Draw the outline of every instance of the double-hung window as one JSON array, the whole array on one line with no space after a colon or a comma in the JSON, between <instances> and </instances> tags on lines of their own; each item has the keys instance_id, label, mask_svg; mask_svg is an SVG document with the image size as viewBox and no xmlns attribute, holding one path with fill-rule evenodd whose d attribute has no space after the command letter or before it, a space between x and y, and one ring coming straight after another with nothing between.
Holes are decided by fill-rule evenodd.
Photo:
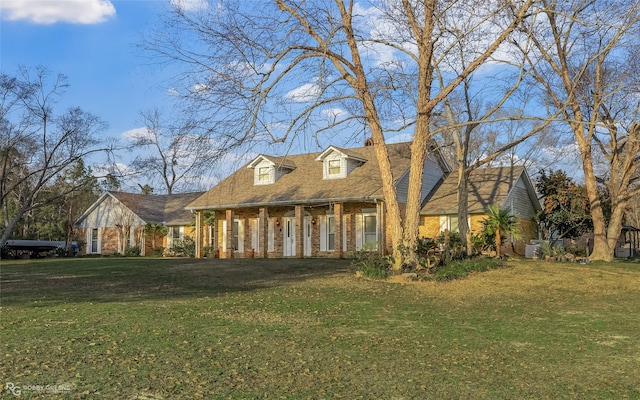
<instances>
[{"instance_id":1,"label":"double-hung window","mask_svg":"<svg viewBox=\"0 0 640 400\"><path fill-rule=\"evenodd\" d=\"M374 250L378 248L379 236L378 229L377 214L375 209L363 209L362 214L356 214L356 250L360 250L364 248L368 250Z\"/></svg>"},{"instance_id":2,"label":"double-hung window","mask_svg":"<svg viewBox=\"0 0 640 400\"><path fill-rule=\"evenodd\" d=\"M339 176L341 172L341 161L340 159L336 159L334 160L329 160L328 163L328 175L331 176Z\"/></svg>"},{"instance_id":3,"label":"double-hung window","mask_svg":"<svg viewBox=\"0 0 640 400\"><path fill-rule=\"evenodd\" d=\"M271 177L270 172L271 168L269 167L259 167L258 172L258 182L261 183L270 183Z\"/></svg>"},{"instance_id":4,"label":"double-hung window","mask_svg":"<svg viewBox=\"0 0 640 400\"><path fill-rule=\"evenodd\" d=\"M320 251L335 251L336 242L335 233L335 217L332 213L331 215L321 216L319 217L320 221Z\"/></svg>"}]
</instances>

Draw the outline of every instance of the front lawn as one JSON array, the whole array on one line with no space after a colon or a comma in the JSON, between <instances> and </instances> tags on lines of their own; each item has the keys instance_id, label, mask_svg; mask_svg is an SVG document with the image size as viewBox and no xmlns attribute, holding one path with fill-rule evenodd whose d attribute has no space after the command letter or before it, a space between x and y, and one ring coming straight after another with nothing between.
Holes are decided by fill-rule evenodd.
<instances>
[{"instance_id":1,"label":"front lawn","mask_svg":"<svg viewBox=\"0 0 640 400\"><path fill-rule=\"evenodd\" d=\"M215 260L124 258L1 261L0 368L2 398L14 398L8 387L21 391L21 398L189 399L206 398L323 398L372 399L454 398L477 399L640 398L640 263L622 263L577 265L513 260L508 268L473 274L461 281L402 284L354 278L354 270L346 260Z\"/></svg>"}]
</instances>

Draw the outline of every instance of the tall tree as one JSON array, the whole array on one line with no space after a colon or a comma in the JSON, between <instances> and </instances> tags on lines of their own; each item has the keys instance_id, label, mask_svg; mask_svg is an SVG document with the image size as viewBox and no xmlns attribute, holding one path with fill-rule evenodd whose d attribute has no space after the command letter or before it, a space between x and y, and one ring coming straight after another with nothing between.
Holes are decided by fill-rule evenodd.
<instances>
[{"instance_id":1,"label":"tall tree","mask_svg":"<svg viewBox=\"0 0 640 400\"><path fill-rule=\"evenodd\" d=\"M162 185L167 194L171 194L175 191L184 191L197 186L201 177L212 171L221 153L208 137L198 126L191 121L182 122L178 119L168 123L160 110L155 110L141 113L145 126L141 129L134 130L129 139L137 155L131 165L137 174L149 179L152 184ZM140 148L146 148L147 152L140 152Z\"/></svg>"},{"instance_id":2,"label":"tall tree","mask_svg":"<svg viewBox=\"0 0 640 400\"><path fill-rule=\"evenodd\" d=\"M99 118L79 108L71 108L59 114L55 113L54 106L68 84L65 76L60 74L52 78L50 73L43 67L32 69L22 67L15 78L2 73L2 84L0 96L3 100L0 127L0 151L2 169L0 199L6 219L0 239L0 246L4 245L21 218L27 213L43 205L38 199L38 195L42 189L55 180L65 169L92 154L107 149L101 148L97 135L107 126ZM77 187L70 187L68 191L75 191ZM13 169L12 165L18 165L19 169Z\"/></svg>"},{"instance_id":3,"label":"tall tree","mask_svg":"<svg viewBox=\"0 0 640 400\"><path fill-rule=\"evenodd\" d=\"M578 185L561 170L551 171L542 170L536 180L536 188L544 200L543 208L539 214L539 223L544 229L546 238L568 238L578 237L593 230L592 219L589 210L589 203L584 186Z\"/></svg>"},{"instance_id":4,"label":"tall tree","mask_svg":"<svg viewBox=\"0 0 640 400\"><path fill-rule=\"evenodd\" d=\"M290 141L299 133L313 131L316 135L335 134L337 129L366 130L371 136L381 173L391 239L397 268L406 260L413 261L413 253L402 254L400 248L413 249L418 236L423 164L432 135L431 120L437 105L491 56L528 15L534 0L489 2L477 0L405 0L356 2L352 0L313 1L271 0L262 3L260 8L249 7L247 2L223 3L194 13L177 6L163 30L147 41L147 48L170 61L178 61L183 68L180 75L187 88L180 91L195 109L205 112L208 117L207 125L219 129L221 142L235 144L253 140ZM413 136L408 198L404 215L397 199L386 144L385 133L412 128ZM468 36L482 38L469 53L469 63L459 72L447 75L440 88L436 85L434 71L437 66L445 70L458 41ZM459 35L450 35L461 27L465 27Z\"/></svg>"},{"instance_id":5,"label":"tall tree","mask_svg":"<svg viewBox=\"0 0 640 400\"><path fill-rule=\"evenodd\" d=\"M531 74L544 96L547 105L563 114L566 126L572 134L578 147L581 158L587 196L589 200L594 232L594 249L590 258L597 260L612 260L627 202L637 189L634 185L640 178L640 102L638 98L638 88L640 49L640 4L638 0L609 1L605 0L541 0L540 5L542 14L525 25L522 34L531 40L532 46L519 45L529 65ZM611 218L607 224L598 188L598 180L606 187L611 199Z\"/></svg>"}]
</instances>

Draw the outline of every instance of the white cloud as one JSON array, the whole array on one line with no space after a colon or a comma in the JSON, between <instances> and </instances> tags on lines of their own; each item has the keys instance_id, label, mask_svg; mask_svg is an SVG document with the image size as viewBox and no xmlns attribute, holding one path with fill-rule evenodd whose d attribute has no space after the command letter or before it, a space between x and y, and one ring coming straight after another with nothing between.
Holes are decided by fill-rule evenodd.
<instances>
[{"instance_id":1,"label":"white cloud","mask_svg":"<svg viewBox=\"0 0 640 400\"><path fill-rule=\"evenodd\" d=\"M209 87L206 84L198 83L192 86L192 93L200 95L204 95L209 91Z\"/></svg>"},{"instance_id":2,"label":"white cloud","mask_svg":"<svg viewBox=\"0 0 640 400\"><path fill-rule=\"evenodd\" d=\"M62 1L40 0L3 0L0 4L0 10L2 13L2 18L10 21L25 20L38 24L70 23L75 24L95 24L103 22L117 14L114 5L108 0L66 0Z\"/></svg>"},{"instance_id":3,"label":"white cloud","mask_svg":"<svg viewBox=\"0 0 640 400\"><path fill-rule=\"evenodd\" d=\"M136 128L128 130L122 133L121 136L123 139L133 141L146 137L151 138L151 134L149 130L145 127L138 127L140 128Z\"/></svg>"},{"instance_id":4,"label":"white cloud","mask_svg":"<svg viewBox=\"0 0 640 400\"><path fill-rule=\"evenodd\" d=\"M320 93L320 88L318 84L313 83L309 83L301 86L288 92L285 97L295 102L308 102L314 100Z\"/></svg>"},{"instance_id":5,"label":"white cloud","mask_svg":"<svg viewBox=\"0 0 640 400\"><path fill-rule=\"evenodd\" d=\"M195 12L205 10L209 8L209 6L206 0L171 0L171 5L174 7L187 12Z\"/></svg>"}]
</instances>

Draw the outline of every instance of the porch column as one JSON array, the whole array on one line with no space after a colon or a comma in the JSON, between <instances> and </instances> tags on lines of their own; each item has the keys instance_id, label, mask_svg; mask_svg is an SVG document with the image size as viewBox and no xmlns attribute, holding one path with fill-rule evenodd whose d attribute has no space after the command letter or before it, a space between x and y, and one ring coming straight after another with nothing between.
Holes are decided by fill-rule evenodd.
<instances>
[{"instance_id":1,"label":"porch column","mask_svg":"<svg viewBox=\"0 0 640 400\"><path fill-rule=\"evenodd\" d=\"M259 233L259 249L256 255L267 259L268 253L268 212L266 207L260 207L259 210L259 221L258 225Z\"/></svg>"},{"instance_id":2,"label":"porch column","mask_svg":"<svg viewBox=\"0 0 640 400\"><path fill-rule=\"evenodd\" d=\"M304 225L304 213L303 206L297 205L295 207L295 247L296 255L299 259L304 257L304 237L303 233Z\"/></svg>"},{"instance_id":3,"label":"porch column","mask_svg":"<svg viewBox=\"0 0 640 400\"><path fill-rule=\"evenodd\" d=\"M226 230L225 234L226 244L226 255L225 253L226 258L234 258L233 235L233 210L227 209L226 212Z\"/></svg>"},{"instance_id":4,"label":"porch column","mask_svg":"<svg viewBox=\"0 0 640 400\"><path fill-rule=\"evenodd\" d=\"M335 255L339 258L343 258L343 236L342 232L344 228L342 219L343 211L343 203L334 203L334 220L335 224L334 241Z\"/></svg>"},{"instance_id":5,"label":"porch column","mask_svg":"<svg viewBox=\"0 0 640 400\"><path fill-rule=\"evenodd\" d=\"M195 258L203 258L203 237L202 233L203 229L202 227L203 215L203 210L197 210L195 214Z\"/></svg>"}]
</instances>

